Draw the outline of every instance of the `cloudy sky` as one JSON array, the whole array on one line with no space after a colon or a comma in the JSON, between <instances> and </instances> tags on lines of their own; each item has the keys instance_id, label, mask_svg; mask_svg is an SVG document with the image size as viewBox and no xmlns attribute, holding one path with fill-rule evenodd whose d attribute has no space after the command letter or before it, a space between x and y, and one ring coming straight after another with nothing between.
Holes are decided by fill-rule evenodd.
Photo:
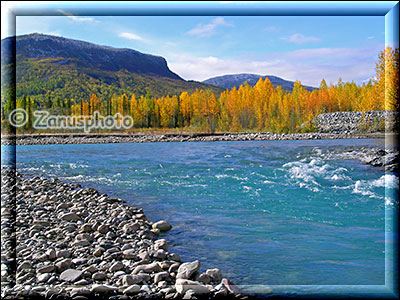
<instances>
[{"instance_id":1,"label":"cloudy sky","mask_svg":"<svg viewBox=\"0 0 400 300\"><path fill-rule=\"evenodd\" d=\"M311 16L307 17L255 16L100 16L76 16L63 9L58 9L60 16L17 16L16 31L17 35L36 32L61 36L109 46L135 49L142 52L165 57L171 70L185 79L201 81L216 76L228 74L247 73L278 76L288 80L299 80L305 85L319 86L322 77L335 84L340 76L345 81L354 81L360 84L374 76L374 69L378 54L385 46L385 21L383 16L379 17L367 16L329 17ZM2 32L2 38L6 37L8 32Z\"/></svg>"}]
</instances>

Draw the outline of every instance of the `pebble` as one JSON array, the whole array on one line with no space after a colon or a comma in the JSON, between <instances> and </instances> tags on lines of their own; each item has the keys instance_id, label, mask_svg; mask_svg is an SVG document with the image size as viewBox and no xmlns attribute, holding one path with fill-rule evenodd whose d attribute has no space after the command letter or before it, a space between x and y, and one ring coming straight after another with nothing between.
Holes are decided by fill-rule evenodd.
<instances>
[{"instance_id":1,"label":"pebble","mask_svg":"<svg viewBox=\"0 0 400 300\"><path fill-rule=\"evenodd\" d=\"M59 218L62 220L72 221L76 221L80 220L80 218L76 213L72 212L69 213L61 214L60 213Z\"/></svg>"},{"instance_id":2,"label":"pebble","mask_svg":"<svg viewBox=\"0 0 400 300\"><path fill-rule=\"evenodd\" d=\"M159 229L161 231L169 231L172 227L167 221L163 220L162 220L160 221L159 221L153 224L152 227L154 229Z\"/></svg>"},{"instance_id":3,"label":"pebble","mask_svg":"<svg viewBox=\"0 0 400 300\"><path fill-rule=\"evenodd\" d=\"M217 268L213 269L208 269L207 268L206 273L211 279L212 280L216 282L220 282L222 278L221 271Z\"/></svg>"},{"instance_id":4,"label":"pebble","mask_svg":"<svg viewBox=\"0 0 400 300\"><path fill-rule=\"evenodd\" d=\"M206 294L210 292L210 291L207 286L204 285L198 282L186 279L177 279L176 282L175 287L176 291L180 294L185 294L188 290L192 290L197 294Z\"/></svg>"},{"instance_id":5,"label":"pebble","mask_svg":"<svg viewBox=\"0 0 400 300\"><path fill-rule=\"evenodd\" d=\"M114 291L118 289L117 287L108 285L104 285L94 284L91 289L91 292L98 293L104 293Z\"/></svg>"},{"instance_id":6,"label":"pebble","mask_svg":"<svg viewBox=\"0 0 400 300\"><path fill-rule=\"evenodd\" d=\"M60 274L60 280L70 282L74 282L78 280L82 276L83 272L78 270L72 269L68 269L64 271Z\"/></svg>"},{"instance_id":7,"label":"pebble","mask_svg":"<svg viewBox=\"0 0 400 300\"><path fill-rule=\"evenodd\" d=\"M124 264L122 262L118 261L116 262L109 268L109 272L113 272L121 270L124 268Z\"/></svg>"},{"instance_id":8,"label":"pebble","mask_svg":"<svg viewBox=\"0 0 400 300\"><path fill-rule=\"evenodd\" d=\"M37 272L40 273L49 273L53 271L54 271L55 268L54 265L46 265L48 266L44 266L38 269Z\"/></svg>"},{"instance_id":9,"label":"pebble","mask_svg":"<svg viewBox=\"0 0 400 300\"><path fill-rule=\"evenodd\" d=\"M92 275L92 279L98 281L102 281L107 279L107 275L105 273L101 272L96 272L98 273L95 273Z\"/></svg>"},{"instance_id":10,"label":"pebble","mask_svg":"<svg viewBox=\"0 0 400 300\"><path fill-rule=\"evenodd\" d=\"M122 283L124 286L128 286L142 282L143 278L139 275L124 275L122 278Z\"/></svg>"},{"instance_id":11,"label":"pebble","mask_svg":"<svg viewBox=\"0 0 400 300\"><path fill-rule=\"evenodd\" d=\"M141 289L142 288L138 285L134 284L132 285L131 285L123 291L123 293L129 295L138 293Z\"/></svg>"}]
</instances>

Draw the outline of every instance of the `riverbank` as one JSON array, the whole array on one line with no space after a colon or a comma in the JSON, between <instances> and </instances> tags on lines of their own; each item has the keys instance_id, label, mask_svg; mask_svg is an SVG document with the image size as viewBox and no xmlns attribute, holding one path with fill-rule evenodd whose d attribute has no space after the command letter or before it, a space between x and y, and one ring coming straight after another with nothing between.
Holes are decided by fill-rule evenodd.
<instances>
[{"instance_id":1,"label":"riverbank","mask_svg":"<svg viewBox=\"0 0 400 300\"><path fill-rule=\"evenodd\" d=\"M222 141L256 141L279 140L302 140L325 139L351 139L396 137L394 133L383 133L379 132L373 133L358 134L349 132L343 132L341 133L297 133L289 134L267 133L221 133L209 134L205 133L181 134L171 133L161 134L139 133L134 134L120 133L77 134L27 134L14 136L8 135L2 135L1 141L2 145L36 145L59 144L93 144L116 143L135 143L158 142L199 142Z\"/></svg>"},{"instance_id":2,"label":"riverbank","mask_svg":"<svg viewBox=\"0 0 400 300\"><path fill-rule=\"evenodd\" d=\"M165 221L152 222L146 218L142 209L130 206L121 199L115 199L90 188L83 189L78 185L61 182L55 178L31 177L10 170L2 169L2 201L1 205L2 259L2 299L8 299L38 297L54 298L90 299L94 297L113 299L197 299L202 298L209 299L226 297L246 298L234 284L222 276L221 271L217 268L200 271L202 264L198 261L183 263L179 255L168 250L168 242L164 239L156 239L160 232L171 230L171 226Z\"/></svg>"}]
</instances>

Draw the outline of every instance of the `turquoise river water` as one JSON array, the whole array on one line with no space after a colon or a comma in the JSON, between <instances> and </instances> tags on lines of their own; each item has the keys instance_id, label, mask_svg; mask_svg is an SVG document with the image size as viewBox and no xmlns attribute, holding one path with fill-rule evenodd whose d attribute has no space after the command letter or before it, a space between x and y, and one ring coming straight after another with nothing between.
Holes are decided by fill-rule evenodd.
<instances>
[{"instance_id":1,"label":"turquoise river water","mask_svg":"<svg viewBox=\"0 0 400 300\"><path fill-rule=\"evenodd\" d=\"M181 255L184 261L199 259L202 264L202 270L212 267L220 268L224 276L239 284L252 285L385 285L385 219L385 210L396 204L395 194L399 191L397 175L346 157L342 152L363 147L383 147L383 140L355 140L274 141L240 142L151 143L17 146L17 168L23 173L49 176L95 188L112 196L124 199L134 206L143 208L147 217L154 221L164 219L173 225L173 230L161 236L168 240L172 251Z\"/></svg>"}]
</instances>

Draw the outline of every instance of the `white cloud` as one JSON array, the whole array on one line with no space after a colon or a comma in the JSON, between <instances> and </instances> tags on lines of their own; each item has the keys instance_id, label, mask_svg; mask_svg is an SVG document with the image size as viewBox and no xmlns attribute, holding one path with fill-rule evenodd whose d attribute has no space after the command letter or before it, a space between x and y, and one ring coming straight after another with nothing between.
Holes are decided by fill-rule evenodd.
<instances>
[{"instance_id":1,"label":"white cloud","mask_svg":"<svg viewBox=\"0 0 400 300\"><path fill-rule=\"evenodd\" d=\"M299 80L304 84L318 87L322 77L329 83L331 82L336 83L340 77L345 81L354 81L359 84L367 78L373 77L375 73L374 68L378 53L383 47L383 45L378 45L368 48L333 48L305 49L288 52L277 53L273 53L263 57L252 59L247 56L243 58L225 59L213 56L201 57L196 57L186 54L170 53L165 56L172 71L187 79L201 81L212 77L230 74L249 73L263 75L273 75L292 81Z\"/></svg>"},{"instance_id":2,"label":"white cloud","mask_svg":"<svg viewBox=\"0 0 400 300\"><path fill-rule=\"evenodd\" d=\"M90 17L86 17L70 16L66 16L69 18L73 20L74 21L79 22L83 22L87 21L91 22L95 21L94 18Z\"/></svg>"},{"instance_id":3,"label":"white cloud","mask_svg":"<svg viewBox=\"0 0 400 300\"><path fill-rule=\"evenodd\" d=\"M320 41L320 38L308 36L304 36L303 34L297 33L295 34L294 34L289 37L282 37L281 39L292 43L301 44L311 42L316 42Z\"/></svg>"},{"instance_id":4,"label":"white cloud","mask_svg":"<svg viewBox=\"0 0 400 300\"><path fill-rule=\"evenodd\" d=\"M143 38L138 35L134 34L135 33L133 33L125 32L121 33L117 36L131 40L136 40L143 41Z\"/></svg>"},{"instance_id":5,"label":"white cloud","mask_svg":"<svg viewBox=\"0 0 400 300\"><path fill-rule=\"evenodd\" d=\"M99 22L92 17L86 17L76 16L71 13L65 11L61 9L56 10L70 19L76 22Z\"/></svg>"},{"instance_id":6,"label":"white cloud","mask_svg":"<svg viewBox=\"0 0 400 300\"><path fill-rule=\"evenodd\" d=\"M209 37L215 34L216 30L217 27L222 26L233 26L233 24L225 21L226 20L222 17L218 17L214 19L209 23L207 24L199 24L194 28L187 32L189 35L193 35L201 37Z\"/></svg>"}]
</instances>

